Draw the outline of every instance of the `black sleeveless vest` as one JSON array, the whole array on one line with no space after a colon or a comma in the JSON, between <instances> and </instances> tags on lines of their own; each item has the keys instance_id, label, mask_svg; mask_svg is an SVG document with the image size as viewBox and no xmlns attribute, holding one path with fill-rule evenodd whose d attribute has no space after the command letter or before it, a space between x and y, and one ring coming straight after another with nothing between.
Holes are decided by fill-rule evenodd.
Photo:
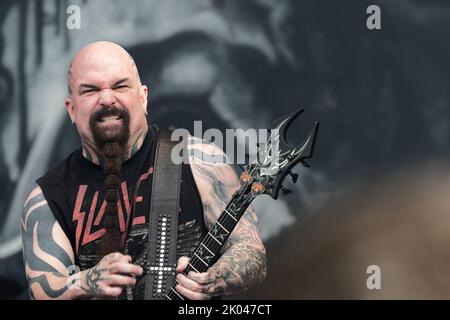
<instances>
[{"instance_id":1,"label":"black sleeveless vest","mask_svg":"<svg viewBox=\"0 0 450 320\"><path fill-rule=\"evenodd\" d=\"M104 175L101 167L84 158L80 147L67 158L36 181L41 188L51 210L70 241L75 255L75 264L83 270L93 267L102 257L96 255L97 244L105 232L102 219L106 204L104 200ZM145 268L147 250L148 226L154 155L158 131L157 126L149 126L149 130L142 146L132 157L123 163L119 190L118 217L121 232L125 232L127 253L133 258L133 262ZM190 255L207 233L204 221L201 199L192 174L189 164L182 164L182 179L180 195L180 205L177 248L177 258ZM133 299L143 299L145 286L144 277L139 277L133 292Z\"/></svg>"}]
</instances>

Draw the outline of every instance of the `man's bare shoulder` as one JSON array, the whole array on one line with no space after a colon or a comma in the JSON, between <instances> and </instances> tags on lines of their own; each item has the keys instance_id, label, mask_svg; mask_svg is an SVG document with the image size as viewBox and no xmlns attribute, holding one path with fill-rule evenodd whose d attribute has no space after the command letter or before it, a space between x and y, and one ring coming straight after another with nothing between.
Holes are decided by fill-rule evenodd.
<instances>
[{"instance_id":1,"label":"man's bare shoulder","mask_svg":"<svg viewBox=\"0 0 450 320\"><path fill-rule=\"evenodd\" d=\"M231 162L225 153L220 147L213 143L199 138L194 136L189 135L187 138L187 145L189 164L196 166L201 166L202 164L206 166L227 166L231 168L230 164Z\"/></svg>"}]
</instances>

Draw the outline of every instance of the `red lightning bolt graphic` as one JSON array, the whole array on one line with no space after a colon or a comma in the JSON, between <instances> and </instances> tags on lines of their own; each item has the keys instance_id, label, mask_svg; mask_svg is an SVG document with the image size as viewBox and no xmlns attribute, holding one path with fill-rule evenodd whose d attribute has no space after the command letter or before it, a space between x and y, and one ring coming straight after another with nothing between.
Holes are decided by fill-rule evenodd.
<instances>
[{"instance_id":1,"label":"red lightning bolt graphic","mask_svg":"<svg viewBox=\"0 0 450 320\"><path fill-rule=\"evenodd\" d=\"M80 185L77 195L74 209L73 213L73 217L72 221L77 221L76 234L76 254L78 255L79 240L80 240L81 233L83 226L85 216L85 212L80 212L81 208L87 188L87 185Z\"/></svg>"}]
</instances>

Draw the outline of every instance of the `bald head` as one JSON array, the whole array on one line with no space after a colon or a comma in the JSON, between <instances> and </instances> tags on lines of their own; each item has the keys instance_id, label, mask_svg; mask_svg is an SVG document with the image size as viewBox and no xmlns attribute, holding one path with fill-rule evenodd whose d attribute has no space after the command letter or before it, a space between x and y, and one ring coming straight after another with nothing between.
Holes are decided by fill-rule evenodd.
<instances>
[{"instance_id":1,"label":"bald head","mask_svg":"<svg viewBox=\"0 0 450 320\"><path fill-rule=\"evenodd\" d=\"M115 43L104 41L98 41L84 47L74 56L68 72L68 83L70 95L65 99L65 105L71 119L76 126L84 146L99 146L98 139L93 138L101 136L104 141L126 141L130 146L147 132L147 120L146 122L148 88L141 83L135 63L127 51ZM128 135L130 139L120 139Z\"/></svg>"},{"instance_id":2,"label":"bald head","mask_svg":"<svg viewBox=\"0 0 450 320\"><path fill-rule=\"evenodd\" d=\"M132 57L123 47L115 43L107 41L98 41L89 44L79 50L72 60L68 73L68 87L70 95L76 88L77 80L88 72L94 72L101 73L107 70L116 69L123 69L121 70L127 72L135 79L131 79L140 85L141 83L138 70Z\"/></svg>"}]
</instances>

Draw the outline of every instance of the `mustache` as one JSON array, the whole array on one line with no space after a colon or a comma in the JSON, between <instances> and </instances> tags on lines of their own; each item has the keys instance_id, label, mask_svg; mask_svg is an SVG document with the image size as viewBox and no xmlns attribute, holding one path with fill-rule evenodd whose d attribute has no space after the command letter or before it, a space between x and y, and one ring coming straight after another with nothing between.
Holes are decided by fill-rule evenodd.
<instances>
[{"instance_id":1,"label":"mustache","mask_svg":"<svg viewBox=\"0 0 450 320\"><path fill-rule=\"evenodd\" d=\"M100 109L94 112L91 116L91 121L96 121L101 122L103 118L108 117L116 116L126 121L130 120L129 119L129 114L128 110L124 108L120 108L116 106L105 106Z\"/></svg>"}]
</instances>

